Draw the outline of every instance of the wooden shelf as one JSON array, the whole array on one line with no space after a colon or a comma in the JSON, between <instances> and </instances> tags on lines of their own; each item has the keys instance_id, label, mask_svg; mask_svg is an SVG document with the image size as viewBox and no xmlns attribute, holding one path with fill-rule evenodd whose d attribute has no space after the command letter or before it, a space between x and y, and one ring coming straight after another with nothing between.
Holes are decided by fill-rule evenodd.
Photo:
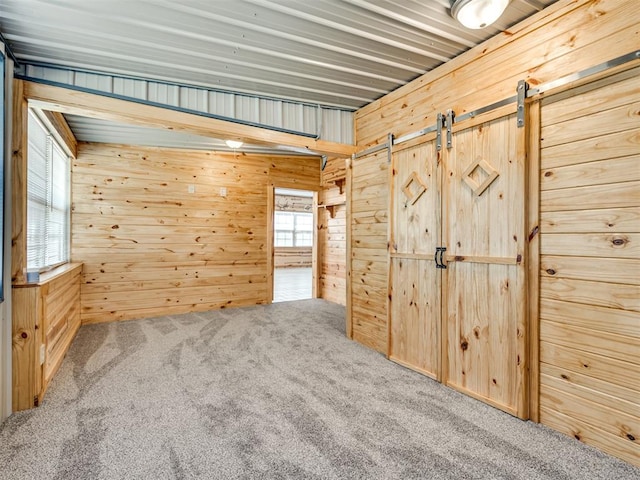
<instances>
[{"instance_id":1,"label":"wooden shelf","mask_svg":"<svg viewBox=\"0 0 640 480\"><path fill-rule=\"evenodd\" d=\"M13 288L31 288L44 285L52 281L58 277L64 275L69 272L77 269L81 270L83 265L82 263L67 263L40 274L39 282L14 282L12 285Z\"/></svg>"},{"instance_id":2,"label":"wooden shelf","mask_svg":"<svg viewBox=\"0 0 640 480\"><path fill-rule=\"evenodd\" d=\"M343 206L347 204L344 202L337 202L339 203L325 204L320 204L319 203L318 208L323 208L330 212L329 213L331 218L335 218L335 211L336 207Z\"/></svg>"},{"instance_id":3,"label":"wooden shelf","mask_svg":"<svg viewBox=\"0 0 640 480\"><path fill-rule=\"evenodd\" d=\"M344 194L344 187L346 180L347 179L343 176L340 177L328 179L324 179L322 183L324 187L325 186L330 186L334 185L338 187L340 195Z\"/></svg>"}]
</instances>

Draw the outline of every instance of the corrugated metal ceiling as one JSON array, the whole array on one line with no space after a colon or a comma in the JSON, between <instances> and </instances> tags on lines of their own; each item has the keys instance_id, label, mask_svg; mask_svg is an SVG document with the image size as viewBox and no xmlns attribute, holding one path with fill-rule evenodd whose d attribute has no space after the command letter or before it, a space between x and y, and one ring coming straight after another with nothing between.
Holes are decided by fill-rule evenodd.
<instances>
[{"instance_id":1,"label":"corrugated metal ceiling","mask_svg":"<svg viewBox=\"0 0 640 480\"><path fill-rule=\"evenodd\" d=\"M226 145L224 140L169 130L138 126L68 114L64 116L74 134L79 141L90 142L160 147L228 152L233 150ZM240 150L247 153L280 154L294 155L294 153L284 148L276 149L253 145L244 144Z\"/></svg>"},{"instance_id":2,"label":"corrugated metal ceiling","mask_svg":"<svg viewBox=\"0 0 640 480\"><path fill-rule=\"evenodd\" d=\"M88 1L66 0L0 0L0 29L18 59L29 64L47 64L154 79L353 109L363 106L417 77L550 4L556 0L513 0L502 18L492 27L479 31L466 30L449 16L448 0L181 0L120 0Z\"/></svg>"}]
</instances>

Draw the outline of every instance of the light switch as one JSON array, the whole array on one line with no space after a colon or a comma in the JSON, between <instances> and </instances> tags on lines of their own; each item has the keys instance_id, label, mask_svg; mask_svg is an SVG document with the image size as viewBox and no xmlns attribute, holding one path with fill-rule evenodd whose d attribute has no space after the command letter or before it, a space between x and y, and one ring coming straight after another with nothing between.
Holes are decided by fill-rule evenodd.
<instances>
[{"instance_id":1,"label":"light switch","mask_svg":"<svg viewBox=\"0 0 640 480\"><path fill-rule=\"evenodd\" d=\"M225 197L227 196L227 188L225 187L221 187L220 190L220 196Z\"/></svg>"},{"instance_id":2,"label":"light switch","mask_svg":"<svg viewBox=\"0 0 640 480\"><path fill-rule=\"evenodd\" d=\"M193 184L189 184L188 187L188 193L195 193L195 185Z\"/></svg>"}]
</instances>

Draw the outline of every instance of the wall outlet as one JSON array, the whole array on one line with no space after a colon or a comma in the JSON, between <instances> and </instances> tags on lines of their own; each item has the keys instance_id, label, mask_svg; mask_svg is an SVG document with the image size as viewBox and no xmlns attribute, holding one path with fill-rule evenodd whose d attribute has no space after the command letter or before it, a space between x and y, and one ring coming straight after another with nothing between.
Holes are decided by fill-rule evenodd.
<instances>
[{"instance_id":1,"label":"wall outlet","mask_svg":"<svg viewBox=\"0 0 640 480\"><path fill-rule=\"evenodd\" d=\"M46 354L45 345L43 344L41 345L40 346L40 365L43 365L45 362L45 358Z\"/></svg>"},{"instance_id":2,"label":"wall outlet","mask_svg":"<svg viewBox=\"0 0 640 480\"><path fill-rule=\"evenodd\" d=\"M225 187L221 187L220 190L220 196L225 197L227 196L227 188Z\"/></svg>"},{"instance_id":3,"label":"wall outlet","mask_svg":"<svg viewBox=\"0 0 640 480\"><path fill-rule=\"evenodd\" d=\"M192 194L195 193L195 185L193 184L189 184L188 187L188 193Z\"/></svg>"}]
</instances>

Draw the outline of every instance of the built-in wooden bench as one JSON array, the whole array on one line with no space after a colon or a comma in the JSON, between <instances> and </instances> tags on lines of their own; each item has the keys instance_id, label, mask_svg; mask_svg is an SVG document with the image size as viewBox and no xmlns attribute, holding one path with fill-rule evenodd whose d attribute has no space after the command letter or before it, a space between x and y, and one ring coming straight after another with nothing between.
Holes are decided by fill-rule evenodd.
<instances>
[{"instance_id":1,"label":"built-in wooden bench","mask_svg":"<svg viewBox=\"0 0 640 480\"><path fill-rule=\"evenodd\" d=\"M68 349L80 326L80 283L82 268L82 263L69 263L42 274L37 283L13 283L12 288L12 330L13 410L17 411L31 408L40 404L50 382L60 365Z\"/></svg>"}]
</instances>

